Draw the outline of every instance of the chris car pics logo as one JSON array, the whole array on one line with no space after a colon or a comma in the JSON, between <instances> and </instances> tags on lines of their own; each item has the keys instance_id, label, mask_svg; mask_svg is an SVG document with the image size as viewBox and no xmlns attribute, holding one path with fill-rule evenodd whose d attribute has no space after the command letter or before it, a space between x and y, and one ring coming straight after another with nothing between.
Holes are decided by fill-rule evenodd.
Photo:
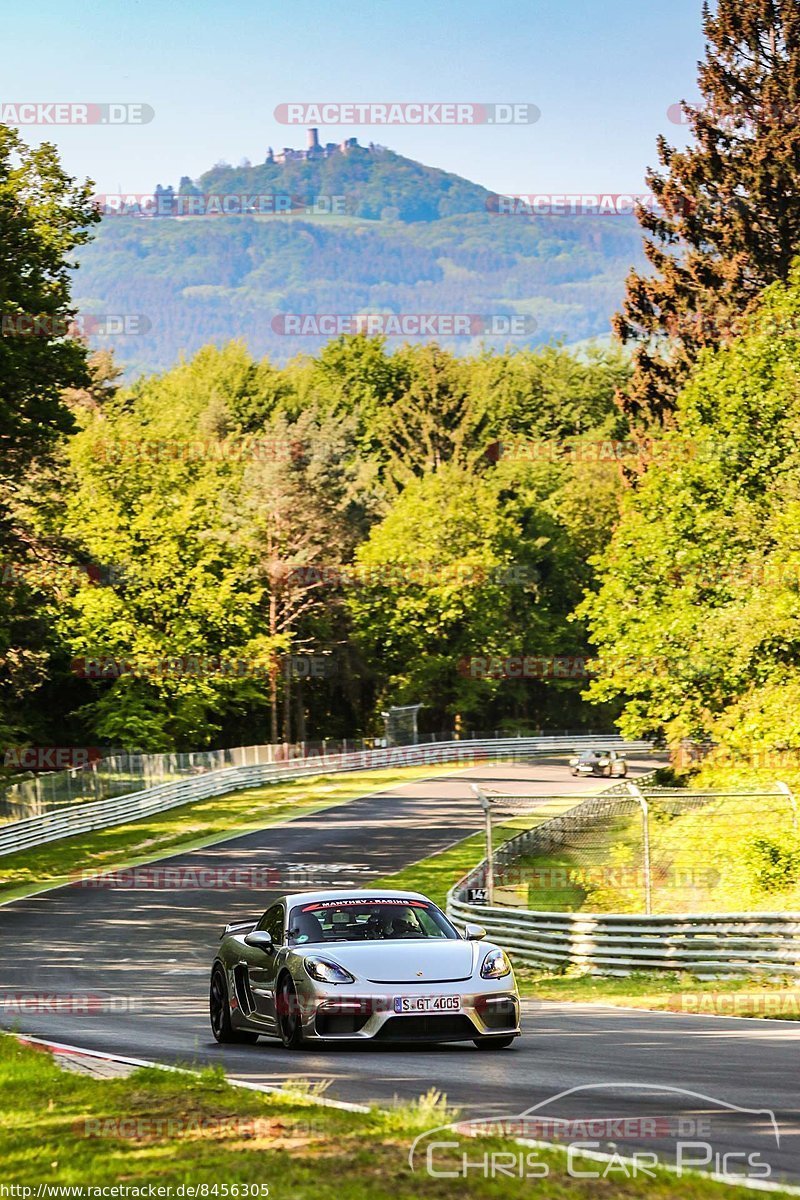
<instances>
[{"instance_id":1,"label":"chris car pics logo","mask_svg":"<svg viewBox=\"0 0 800 1200\"><path fill-rule=\"evenodd\" d=\"M552 1166L546 1154L548 1146L557 1145L564 1151L563 1168L571 1178L585 1180L647 1180L656 1178L661 1167L681 1177L699 1172L710 1173L722 1181L758 1187L777 1173L776 1157L781 1145L779 1127L773 1110L748 1108L689 1089L661 1084L611 1082L576 1086L553 1095L519 1113L488 1115L456 1120L419 1134L410 1147L408 1160L411 1171L444 1180L509 1177L518 1180L543 1179L551 1174ZM613 1095L612 1112L603 1110L603 1096ZM480 1138L493 1139L490 1147L474 1143ZM497 1147L497 1138L507 1139L505 1147Z\"/></svg>"}]
</instances>

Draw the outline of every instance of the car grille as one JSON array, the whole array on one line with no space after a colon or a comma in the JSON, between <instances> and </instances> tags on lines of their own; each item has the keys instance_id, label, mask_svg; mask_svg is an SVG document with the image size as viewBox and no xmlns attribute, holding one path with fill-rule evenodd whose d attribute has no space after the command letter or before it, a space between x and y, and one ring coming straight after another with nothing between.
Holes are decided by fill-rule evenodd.
<instances>
[{"instance_id":1,"label":"car grille","mask_svg":"<svg viewBox=\"0 0 800 1200\"><path fill-rule=\"evenodd\" d=\"M316 1013L315 1023L316 1031L320 1037L329 1037L353 1035L361 1030L371 1015L371 1011L365 1009L361 1011L338 1011L332 1009L328 1011L320 1010Z\"/></svg>"},{"instance_id":2,"label":"car grille","mask_svg":"<svg viewBox=\"0 0 800 1200\"><path fill-rule=\"evenodd\" d=\"M491 1029L515 1029L517 1025L517 1011L516 1004L511 999L489 1004L484 999L482 1004L479 999L477 1006L478 1013L486 1026Z\"/></svg>"},{"instance_id":3,"label":"car grille","mask_svg":"<svg viewBox=\"0 0 800 1200\"><path fill-rule=\"evenodd\" d=\"M478 1035L478 1031L468 1017L462 1014L438 1015L425 1014L389 1018L376 1035L376 1040L404 1042L432 1040L459 1040L472 1039Z\"/></svg>"}]
</instances>

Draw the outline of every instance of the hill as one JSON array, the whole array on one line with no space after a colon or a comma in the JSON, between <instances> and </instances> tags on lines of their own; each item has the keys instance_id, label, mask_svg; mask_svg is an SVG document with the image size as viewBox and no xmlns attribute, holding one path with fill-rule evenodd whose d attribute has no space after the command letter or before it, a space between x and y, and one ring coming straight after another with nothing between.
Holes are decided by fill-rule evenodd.
<instances>
[{"instance_id":1,"label":"hill","mask_svg":"<svg viewBox=\"0 0 800 1200\"><path fill-rule=\"evenodd\" d=\"M379 148L354 147L346 153L234 168L220 163L194 183L184 177L177 192L180 202L162 205L168 213L194 204L202 213L215 209L208 197L289 197L291 211L256 215L106 216L81 257L73 292L83 314L141 314L143 333L94 339L96 345L112 345L131 373L168 367L182 353L190 355L204 344L243 337L252 352L283 362L298 352L314 352L328 339L331 321L316 335L292 334L281 314L351 315L364 313L510 315L524 318L510 337L503 321L486 331L480 321L471 321L467 334L449 334L446 321L436 327L435 340L459 352L474 351L479 343L533 345L559 338L569 343L606 334L630 265L642 263L640 231L631 216L500 216L493 212L493 195L480 185Z\"/></svg>"}]
</instances>

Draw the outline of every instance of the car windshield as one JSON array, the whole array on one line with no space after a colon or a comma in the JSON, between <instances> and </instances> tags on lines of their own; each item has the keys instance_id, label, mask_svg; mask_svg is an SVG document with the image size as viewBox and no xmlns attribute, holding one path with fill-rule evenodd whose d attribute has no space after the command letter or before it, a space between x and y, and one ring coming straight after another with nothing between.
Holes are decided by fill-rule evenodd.
<instances>
[{"instance_id":1,"label":"car windshield","mask_svg":"<svg viewBox=\"0 0 800 1200\"><path fill-rule=\"evenodd\" d=\"M429 902L410 898L366 898L362 899L346 898L311 902L292 908L289 920L289 946L345 941L419 939L456 939L460 936L441 911Z\"/></svg>"}]
</instances>

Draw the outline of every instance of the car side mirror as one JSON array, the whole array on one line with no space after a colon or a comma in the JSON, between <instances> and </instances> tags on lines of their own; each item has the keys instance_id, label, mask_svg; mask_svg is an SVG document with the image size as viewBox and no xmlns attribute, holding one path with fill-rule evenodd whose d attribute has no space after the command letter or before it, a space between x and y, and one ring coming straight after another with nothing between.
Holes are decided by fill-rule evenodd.
<instances>
[{"instance_id":1,"label":"car side mirror","mask_svg":"<svg viewBox=\"0 0 800 1200\"><path fill-rule=\"evenodd\" d=\"M478 941L484 939L486 936L486 929L478 925L470 923L466 925L464 934L465 940L474 941Z\"/></svg>"},{"instance_id":2,"label":"car side mirror","mask_svg":"<svg viewBox=\"0 0 800 1200\"><path fill-rule=\"evenodd\" d=\"M259 949L266 954L270 954L274 953L275 948L272 936L268 931L262 930L255 930L245 935L244 940L245 944L253 948Z\"/></svg>"}]
</instances>

